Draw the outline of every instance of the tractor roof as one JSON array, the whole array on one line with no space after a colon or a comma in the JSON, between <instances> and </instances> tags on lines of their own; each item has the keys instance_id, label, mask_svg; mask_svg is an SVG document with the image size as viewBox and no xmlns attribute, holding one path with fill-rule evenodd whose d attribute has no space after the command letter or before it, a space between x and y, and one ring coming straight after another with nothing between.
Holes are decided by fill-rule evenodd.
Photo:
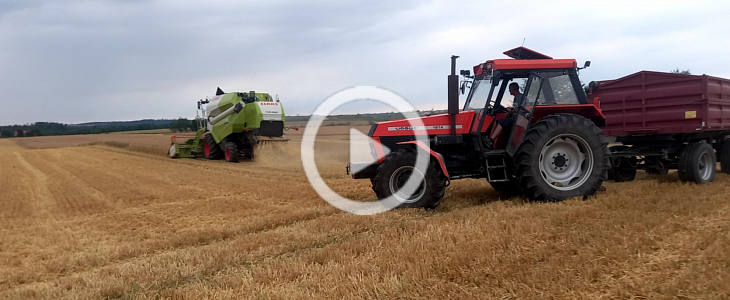
<instances>
[{"instance_id":1,"label":"tractor roof","mask_svg":"<svg viewBox=\"0 0 730 300\"><path fill-rule=\"evenodd\" d=\"M489 60L484 63L474 66L474 74L479 75L488 70L515 70L538 69L556 69L575 68L577 67L577 63L575 59L554 59L551 57L525 47L519 47L503 52L506 55L514 59L499 59Z\"/></svg>"}]
</instances>

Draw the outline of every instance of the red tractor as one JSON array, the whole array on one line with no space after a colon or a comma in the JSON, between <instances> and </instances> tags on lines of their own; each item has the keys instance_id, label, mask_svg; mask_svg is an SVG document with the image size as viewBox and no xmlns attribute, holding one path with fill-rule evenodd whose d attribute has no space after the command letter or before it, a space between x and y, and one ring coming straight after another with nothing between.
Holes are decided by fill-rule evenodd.
<instances>
[{"instance_id":1,"label":"red tractor","mask_svg":"<svg viewBox=\"0 0 730 300\"><path fill-rule=\"evenodd\" d=\"M420 117L424 128L414 128L406 119L383 122L373 125L369 133L373 141L371 147L377 158L377 163L350 163L347 170L358 170L352 173L353 178L369 178L377 197L383 199L393 196L401 203L398 207L413 207L434 208L440 204L450 180L465 178L485 178L496 190L511 194L524 194L534 201L558 201L571 197L592 195L600 188L610 166L607 143L600 129L605 125L605 118L596 100L588 100L579 80L576 59L555 59L524 47L519 47L503 53L513 59L494 59L475 66L473 77L468 70L462 70L460 74L466 78L459 87L459 77L456 73L456 56L451 57L451 73L448 77L448 114ZM399 192L404 183L417 171L422 179L417 189L408 195ZM431 160L426 171L420 171L413 166L419 150L428 153ZM523 91L511 100L505 94L512 81L524 86ZM470 87L463 109L459 110L459 89L463 94L466 87ZM417 141L415 134L426 134L430 145ZM391 151L386 156L385 146Z\"/></svg>"}]
</instances>

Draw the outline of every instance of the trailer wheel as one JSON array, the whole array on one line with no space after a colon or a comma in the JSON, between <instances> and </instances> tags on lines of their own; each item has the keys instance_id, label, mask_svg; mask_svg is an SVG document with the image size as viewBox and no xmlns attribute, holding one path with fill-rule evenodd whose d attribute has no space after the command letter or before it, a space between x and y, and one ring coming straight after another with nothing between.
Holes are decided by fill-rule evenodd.
<instances>
[{"instance_id":1,"label":"trailer wheel","mask_svg":"<svg viewBox=\"0 0 730 300\"><path fill-rule=\"evenodd\" d=\"M402 195L398 193L401 188L413 172L419 172L415 167L416 153L412 151L400 150L388 155L378 168L376 175L372 181L373 185L373 189L380 200L394 195L398 201L402 203L396 208L420 208L433 209L437 207L443 198L446 187L446 179L435 163L430 163L421 183L418 189L411 195Z\"/></svg>"},{"instance_id":2,"label":"trailer wheel","mask_svg":"<svg viewBox=\"0 0 730 300\"><path fill-rule=\"evenodd\" d=\"M236 143L229 141L224 141L222 145L224 155L224 159L228 162L238 162L240 157L240 153L236 144Z\"/></svg>"},{"instance_id":3,"label":"trailer wheel","mask_svg":"<svg viewBox=\"0 0 730 300\"><path fill-rule=\"evenodd\" d=\"M591 121L581 116L572 114L559 114L546 117L531 126L515 156L515 161L520 185L530 199L540 201L557 201L576 196L588 196L593 194L599 189L606 178L609 164L609 154L607 144L599 128Z\"/></svg>"},{"instance_id":4,"label":"trailer wheel","mask_svg":"<svg viewBox=\"0 0 730 300\"><path fill-rule=\"evenodd\" d=\"M721 144L721 145L719 153L719 158L721 165L721 171L724 173L730 174L730 139L725 139Z\"/></svg>"},{"instance_id":5,"label":"trailer wheel","mask_svg":"<svg viewBox=\"0 0 730 300\"><path fill-rule=\"evenodd\" d=\"M219 146L215 141L212 135L209 133L205 135L203 143L203 153L205 158L213 160L221 158L222 152Z\"/></svg>"},{"instance_id":6,"label":"trailer wheel","mask_svg":"<svg viewBox=\"0 0 730 300\"><path fill-rule=\"evenodd\" d=\"M704 142L689 144L682 152L679 163L678 173L681 180L694 182L698 184L702 184L714 181L716 173L716 159L715 152L711 145Z\"/></svg>"}]
</instances>

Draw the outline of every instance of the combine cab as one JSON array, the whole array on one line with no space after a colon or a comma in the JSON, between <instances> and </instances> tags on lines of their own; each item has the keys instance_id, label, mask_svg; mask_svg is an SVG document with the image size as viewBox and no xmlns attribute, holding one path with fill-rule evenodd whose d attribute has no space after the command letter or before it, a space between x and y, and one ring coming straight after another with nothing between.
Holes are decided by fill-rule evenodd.
<instances>
[{"instance_id":1,"label":"combine cab","mask_svg":"<svg viewBox=\"0 0 730 300\"><path fill-rule=\"evenodd\" d=\"M449 181L461 178L484 178L497 190L512 194L525 194L531 199L543 201L556 201L571 197L592 195L599 189L606 176L609 163L607 144L599 128L605 125L605 119L597 103L588 100L579 80L577 62L573 59L556 59L520 46L504 53L513 59L494 59L473 67L474 75L468 70L460 71L465 80L459 85L459 77L456 73L456 55L451 58L451 74L448 78L448 114L434 115L420 118L425 128L414 129L406 119L378 123L371 128L370 135L375 143L371 146L378 163L372 164L352 162L347 170L359 170L351 175L355 178L366 178L371 180L375 192L380 200L394 195L403 207L417 207L434 208L439 205ZM409 196L399 193L402 186L415 173L422 180L417 190ZM414 169L414 162L419 150L429 154L431 161L427 170ZM463 93L470 88L463 109L459 109L459 89ZM415 134L427 134L430 146L416 141ZM382 155L386 146L390 154Z\"/></svg>"},{"instance_id":2,"label":"combine cab","mask_svg":"<svg viewBox=\"0 0 730 300\"><path fill-rule=\"evenodd\" d=\"M224 159L230 162L237 162L242 157L246 159L253 159L255 146L259 143L267 141L286 141L283 137L285 116L283 109L279 101L274 101L270 95L265 93L257 93L253 91L246 93L237 92L233 93L225 93L218 87L216 94L212 99L198 102L198 108L204 117L200 122L201 128L194 137L182 143L178 143L177 137L173 136L169 156L174 158L181 157L204 157L208 159Z\"/></svg>"}]
</instances>

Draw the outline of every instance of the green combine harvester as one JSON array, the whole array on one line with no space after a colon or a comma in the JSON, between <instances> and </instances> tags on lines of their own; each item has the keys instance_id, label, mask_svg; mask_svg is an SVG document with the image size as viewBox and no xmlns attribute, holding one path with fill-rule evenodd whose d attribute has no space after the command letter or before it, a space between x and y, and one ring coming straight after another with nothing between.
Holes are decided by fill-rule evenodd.
<instances>
[{"instance_id":1,"label":"green combine harvester","mask_svg":"<svg viewBox=\"0 0 730 300\"><path fill-rule=\"evenodd\" d=\"M241 157L245 159L253 159L255 146L260 143L274 141L287 141L283 137L285 117L282 106L277 98L276 102L268 93L244 92L225 93L218 87L215 98L198 101L198 119L199 129L194 136L182 143L178 143L177 136L173 136L169 154L170 158L189 158L204 157L208 159L224 159L230 162L238 162Z\"/></svg>"}]
</instances>

